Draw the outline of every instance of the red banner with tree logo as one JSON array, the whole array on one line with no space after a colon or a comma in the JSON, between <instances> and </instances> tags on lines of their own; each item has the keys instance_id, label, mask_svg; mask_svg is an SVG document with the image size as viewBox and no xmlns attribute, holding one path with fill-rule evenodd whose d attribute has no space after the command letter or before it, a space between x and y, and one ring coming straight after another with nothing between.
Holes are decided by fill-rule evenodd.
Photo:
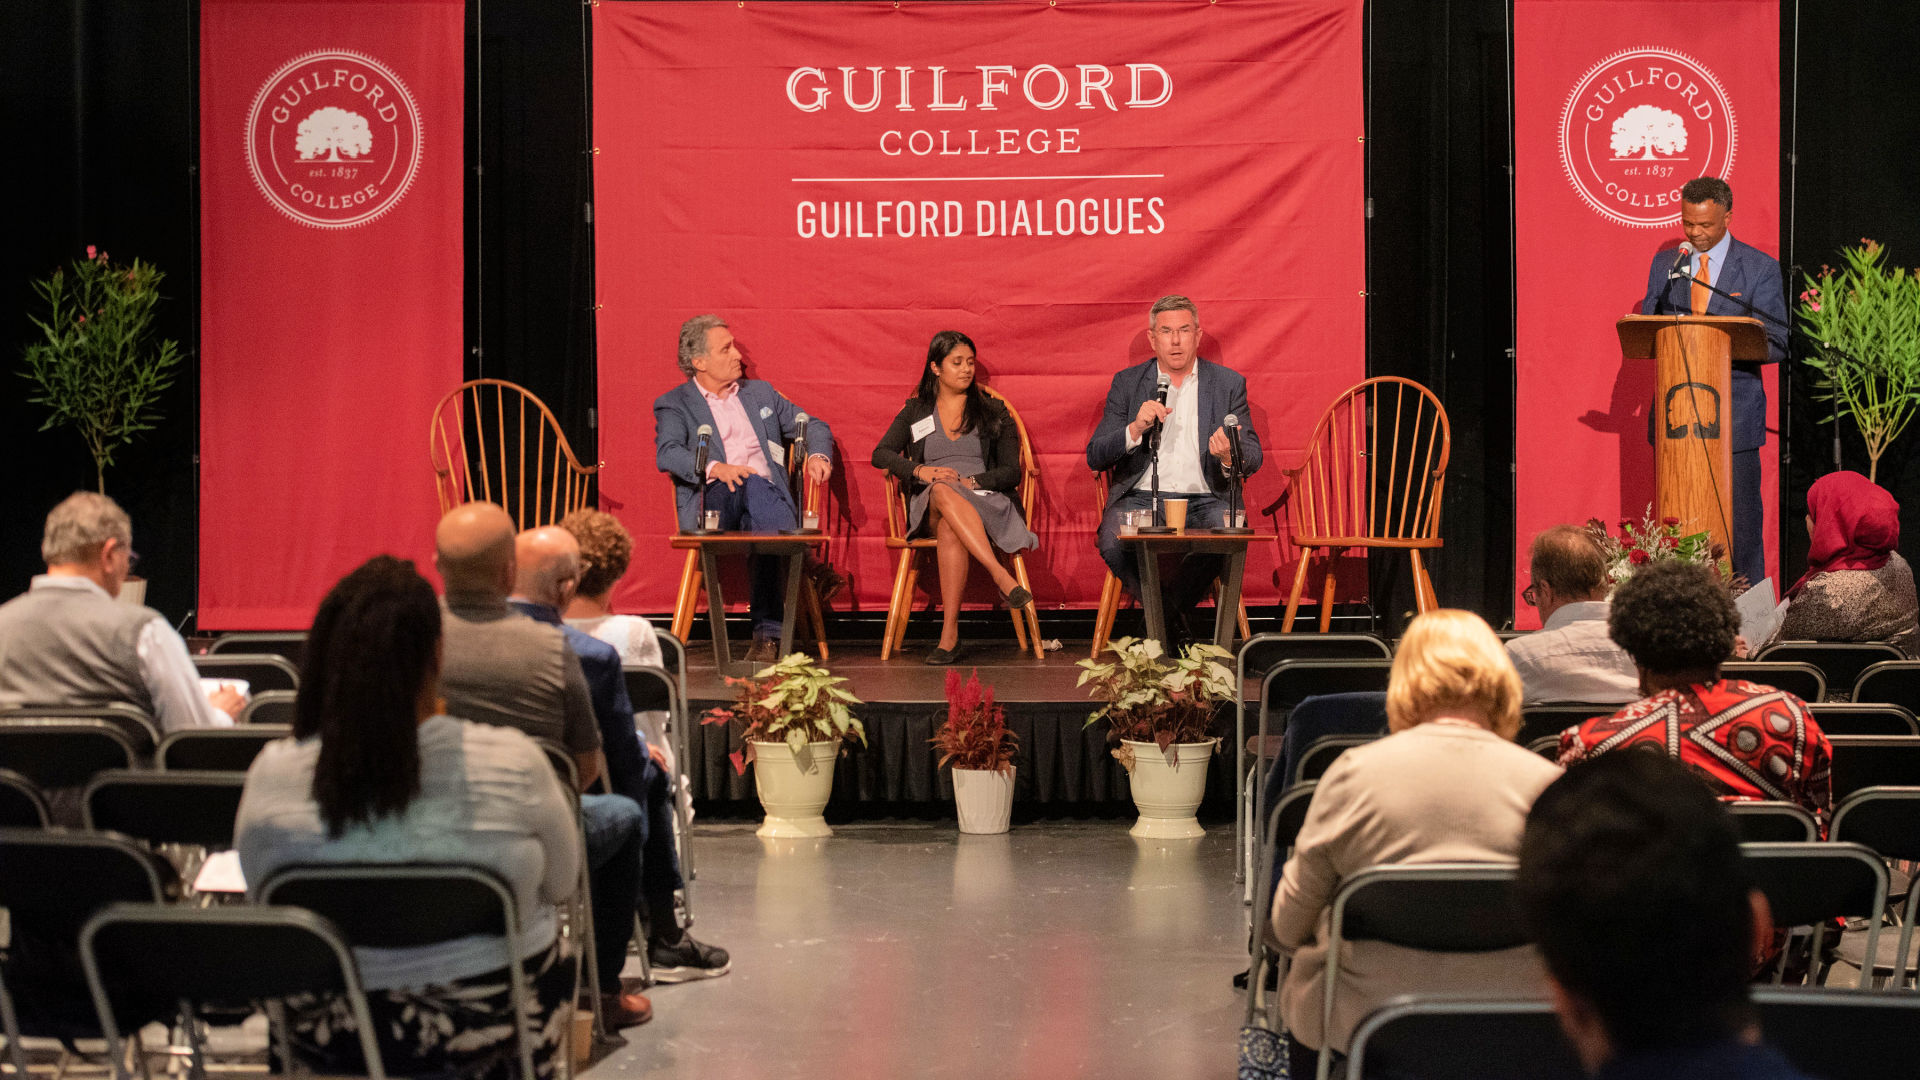
<instances>
[{"instance_id":1,"label":"red banner with tree logo","mask_svg":"<svg viewBox=\"0 0 1920 1080\"><path fill-rule=\"evenodd\" d=\"M1655 252L1681 241L1679 189L1696 176L1719 176L1732 185L1735 210L1728 229L1736 238L1777 258L1779 97L1778 0L1514 0L1516 304L1516 613L1521 628L1539 626L1538 614L1519 599L1532 536L1558 523L1639 521L1653 499L1654 460L1648 417L1655 393L1652 361L1622 361L1614 322L1640 309ZM1767 565L1777 578L1777 370L1762 368L1768 399L1767 441L1761 451Z\"/></svg>"},{"instance_id":2,"label":"red banner with tree logo","mask_svg":"<svg viewBox=\"0 0 1920 1080\"><path fill-rule=\"evenodd\" d=\"M1099 514L1085 452L1115 371L1148 358L1147 307L1164 293L1194 298L1207 339L1200 353L1248 376L1251 421L1268 454L1247 495L1255 512L1271 501L1320 414L1365 368L1360 0L1036 3L603 3L593 10L602 500L634 531L642 557L616 602L626 609L670 609L679 565L666 546L675 525L669 480L654 468L653 400L682 381L674 351L681 321L710 311L727 319L749 357L749 370L831 425L838 449L828 520L832 559L852 576L858 605L884 611L894 571L885 543L884 481L868 456L918 380L934 333L957 328L977 342L984 379L1022 413L1039 462L1038 550L1027 557L1041 607L1094 604L1106 571L1093 545ZM1267 542L1249 560L1249 602L1272 602L1279 547Z\"/></svg>"},{"instance_id":3,"label":"red banner with tree logo","mask_svg":"<svg viewBox=\"0 0 1920 1080\"><path fill-rule=\"evenodd\" d=\"M332 582L379 551L427 561L437 509L424 434L432 407L461 379L464 8L461 0L203 0L201 5L200 138L202 285L199 626L212 629L304 628Z\"/></svg>"}]
</instances>

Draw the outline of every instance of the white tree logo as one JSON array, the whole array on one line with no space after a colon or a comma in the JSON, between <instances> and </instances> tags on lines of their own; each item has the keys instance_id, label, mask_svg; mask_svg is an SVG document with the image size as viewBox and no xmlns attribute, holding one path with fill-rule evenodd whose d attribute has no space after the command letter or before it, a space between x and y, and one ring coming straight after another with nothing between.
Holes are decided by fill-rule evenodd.
<instances>
[{"instance_id":1,"label":"white tree logo","mask_svg":"<svg viewBox=\"0 0 1920 1080\"><path fill-rule=\"evenodd\" d=\"M1684 120L1678 113L1652 105L1638 105L1628 110L1612 123L1610 146L1616 160L1627 160L1639 154L1639 160L1654 162L1656 153L1671 156L1687 149L1688 135Z\"/></svg>"},{"instance_id":2,"label":"white tree logo","mask_svg":"<svg viewBox=\"0 0 1920 1080\"><path fill-rule=\"evenodd\" d=\"M333 106L326 106L316 110L297 125L295 147L302 161L312 160L325 152L327 161L338 162L343 154L350 160L372 151L372 135L366 119L357 113Z\"/></svg>"}]
</instances>

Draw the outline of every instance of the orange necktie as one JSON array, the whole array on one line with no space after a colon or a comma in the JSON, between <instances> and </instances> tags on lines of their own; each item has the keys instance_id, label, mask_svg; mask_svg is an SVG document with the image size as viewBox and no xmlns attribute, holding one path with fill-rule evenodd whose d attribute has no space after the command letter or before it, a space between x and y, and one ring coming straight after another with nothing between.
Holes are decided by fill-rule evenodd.
<instances>
[{"instance_id":1,"label":"orange necktie","mask_svg":"<svg viewBox=\"0 0 1920 1080\"><path fill-rule=\"evenodd\" d=\"M1709 278L1708 255L1704 252L1699 255L1696 273L1692 279L1690 289L1690 300L1693 315L1705 315L1711 296L1708 286Z\"/></svg>"}]
</instances>

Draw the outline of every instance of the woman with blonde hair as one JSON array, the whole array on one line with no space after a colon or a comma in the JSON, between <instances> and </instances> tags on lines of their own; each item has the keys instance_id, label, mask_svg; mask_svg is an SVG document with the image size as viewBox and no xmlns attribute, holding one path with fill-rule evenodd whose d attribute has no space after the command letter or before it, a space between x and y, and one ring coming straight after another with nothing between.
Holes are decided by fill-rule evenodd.
<instances>
[{"instance_id":1,"label":"woman with blonde hair","mask_svg":"<svg viewBox=\"0 0 1920 1080\"><path fill-rule=\"evenodd\" d=\"M1345 945L1331 1029L1321 1028L1330 904L1344 882L1363 869L1384 863L1507 862L1516 858L1526 816L1535 797L1561 773L1558 767L1512 742L1520 726L1521 682L1505 650L1485 621L1468 612L1442 609L1419 616L1410 624L1394 658L1387 697L1390 735L1340 755L1321 779L1274 896L1270 927L1275 940L1294 955L1282 992L1282 1009L1292 1036L1292 1075L1311 1076L1324 1049L1344 1053L1358 1020L1392 996L1411 993L1537 992L1542 974L1532 948L1481 954L1426 954L1375 941Z\"/></svg>"}]
</instances>

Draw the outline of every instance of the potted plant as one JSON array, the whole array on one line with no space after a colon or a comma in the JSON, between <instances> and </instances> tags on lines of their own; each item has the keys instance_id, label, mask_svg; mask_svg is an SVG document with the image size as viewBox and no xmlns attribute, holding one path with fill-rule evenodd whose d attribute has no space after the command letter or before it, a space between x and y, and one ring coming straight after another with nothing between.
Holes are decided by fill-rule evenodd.
<instances>
[{"instance_id":1,"label":"potted plant","mask_svg":"<svg viewBox=\"0 0 1920 1080\"><path fill-rule=\"evenodd\" d=\"M832 835L822 814L831 792L834 766L846 736L866 744L863 725L851 715L850 707L863 703L842 685L847 680L834 676L804 653L794 652L746 679L727 679L739 690L734 706L707 711L702 723L736 725L739 748L729 754L738 773L744 774L748 762L755 765L755 786L767 816L756 835L768 837L822 837Z\"/></svg>"},{"instance_id":2,"label":"potted plant","mask_svg":"<svg viewBox=\"0 0 1920 1080\"><path fill-rule=\"evenodd\" d=\"M1817 276L1810 274L1799 298L1798 323L1813 345L1804 365L1816 372L1817 400L1832 402L1832 421L1850 416L1863 439L1869 459L1869 478L1877 481L1877 465L1889 445L1905 430L1920 403L1920 275L1885 265L1886 251L1879 243L1863 238L1859 246L1842 250L1842 268L1823 267Z\"/></svg>"},{"instance_id":3,"label":"potted plant","mask_svg":"<svg viewBox=\"0 0 1920 1080\"><path fill-rule=\"evenodd\" d=\"M1014 757L1017 737L1006 728L1004 709L995 702L993 687L981 687L976 668L963 683L957 670L948 670L946 679L947 719L930 740L942 753L938 766L951 766L959 829L964 833L988 834L1005 833L1009 827L1015 776Z\"/></svg>"},{"instance_id":4,"label":"potted plant","mask_svg":"<svg viewBox=\"0 0 1920 1080\"><path fill-rule=\"evenodd\" d=\"M1209 761L1219 738L1212 733L1222 705L1235 693L1234 673L1222 662L1231 654L1214 644L1194 644L1169 661L1158 641L1121 638L1108 644L1117 660L1081 659L1078 685L1089 687L1090 696L1104 703L1088 717L1088 726L1104 718L1110 725L1110 738L1118 743L1112 754L1129 773L1131 791L1140 816L1130 833L1136 837L1178 839L1203 836L1195 814L1203 796Z\"/></svg>"}]
</instances>

